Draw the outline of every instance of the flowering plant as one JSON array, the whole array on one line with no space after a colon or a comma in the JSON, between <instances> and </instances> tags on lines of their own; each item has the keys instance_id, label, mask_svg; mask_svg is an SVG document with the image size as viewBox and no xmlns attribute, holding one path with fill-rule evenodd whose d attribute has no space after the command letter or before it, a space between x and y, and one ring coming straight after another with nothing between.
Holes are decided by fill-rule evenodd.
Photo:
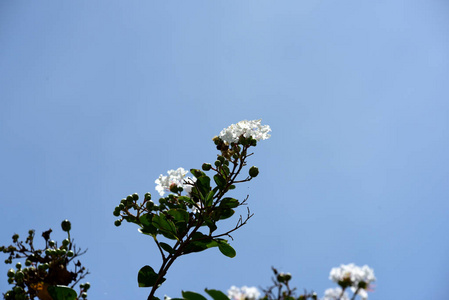
<instances>
[{"instance_id":1,"label":"flowering plant","mask_svg":"<svg viewBox=\"0 0 449 300\"><path fill-rule=\"evenodd\" d=\"M267 125L261 126L261 120L243 121L225 128L213 140L219 153L213 165L205 162L200 169L190 169L191 177L186 177L188 172L182 168L168 171L168 176L160 175L156 182L156 189L161 197L157 205L151 200L151 193L146 193L143 200L139 202L139 194L133 194L123 198L114 211L114 215L120 218L115 221L115 225L120 226L125 221L137 224L141 233L152 237L161 255L162 263L157 272L149 265L142 267L138 273L138 281L139 287L151 287L148 299L158 299L154 295L159 286L165 281L168 270L177 258L195 252L199 252L216 247L226 256L233 258L236 252L225 237L231 237L231 233L243 226L253 215L247 207L246 217L239 216L234 229L218 231L218 225L220 221L231 217L237 208L246 204L248 197L242 200L225 196L229 191L235 189L236 184L250 181L259 174L258 167L252 166L248 171L248 175L243 178L238 178L247 163L248 156L254 155L249 150L256 146L258 141L270 138L271 128ZM209 176L204 172L214 173ZM166 192L170 193L164 197Z\"/></svg>"}]
</instances>

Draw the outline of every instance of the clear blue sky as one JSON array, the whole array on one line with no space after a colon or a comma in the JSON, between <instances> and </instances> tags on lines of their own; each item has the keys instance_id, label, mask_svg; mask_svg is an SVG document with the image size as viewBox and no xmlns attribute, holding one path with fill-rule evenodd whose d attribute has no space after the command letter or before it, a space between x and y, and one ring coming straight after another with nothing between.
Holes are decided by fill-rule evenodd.
<instances>
[{"instance_id":1,"label":"clear blue sky","mask_svg":"<svg viewBox=\"0 0 449 300\"><path fill-rule=\"evenodd\" d=\"M254 181L239 187L234 195L240 198L250 194L249 205L256 216L234 236L235 259L227 258L215 249L181 258L175 263L158 295L179 296L181 290L202 291L205 287L226 290L232 285L269 285L272 266L292 273L294 286L315 290L320 295L334 284L327 279L331 268L344 263L369 264L379 280L369 299L447 299L449 271L449 166L449 2L441 0L233 1L5 1L0 3L0 203L0 244L8 244L14 231L24 236L30 227L42 231L52 227L57 233L54 238L63 237L59 229L60 220L71 219L77 245L90 249L82 259L91 271L89 300L145 299L150 290L137 288L136 273L146 263L157 267L161 259L150 238L139 234L135 225L126 224L116 229L112 212L122 197L132 193L152 192L156 196L154 180L168 169L199 167L204 161L213 162L217 153L210 139L226 126L244 119L261 119L273 128L272 138L259 144L250 163L258 166L262 174ZM0 292L6 291L6 265L0 265Z\"/></svg>"}]
</instances>

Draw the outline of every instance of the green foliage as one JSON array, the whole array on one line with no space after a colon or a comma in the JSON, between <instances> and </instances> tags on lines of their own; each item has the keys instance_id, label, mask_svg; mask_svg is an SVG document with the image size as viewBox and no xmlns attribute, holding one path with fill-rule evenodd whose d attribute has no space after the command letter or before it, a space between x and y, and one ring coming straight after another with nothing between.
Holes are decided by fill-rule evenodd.
<instances>
[{"instance_id":1,"label":"green foliage","mask_svg":"<svg viewBox=\"0 0 449 300\"><path fill-rule=\"evenodd\" d=\"M159 280L159 274L156 273L150 266L146 265L139 270L138 275L138 283L139 287L152 287L158 283L158 284L162 284L165 280L162 276Z\"/></svg>"},{"instance_id":2,"label":"green foliage","mask_svg":"<svg viewBox=\"0 0 449 300\"><path fill-rule=\"evenodd\" d=\"M66 286L61 286L58 285L54 286L48 286L47 290L49 294L53 299L54 300L76 300L77 298L77 293L72 289Z\"/></svg>"},{"instance_id":3,"label":"green foliage","mask_svg":"<svg viewBox=\"0 0 449 300\"><path fill-rule=\"evenodd\" d=\"M206 293L210 295L214 300L229 300L229 299L226 294L218 290L209 289L205 289Z\"/></svg>"}]
</instances>

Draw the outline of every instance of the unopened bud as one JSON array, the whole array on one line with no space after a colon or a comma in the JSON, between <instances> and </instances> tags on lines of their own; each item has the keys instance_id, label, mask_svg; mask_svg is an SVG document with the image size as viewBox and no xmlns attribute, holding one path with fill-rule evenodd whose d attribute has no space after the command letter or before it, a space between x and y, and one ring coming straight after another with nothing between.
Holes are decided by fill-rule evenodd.
<instances>
[{"instance_id":1,"label":"unopened bud","mask_svg":"<svg viewBox=\"0 0 449 300\"><path fill-rule=\"evenodd\" d=\"M71 229L71 225L70 221L66 219L67 220L64 220L61 224L61 228L62 226L63 231L69 232Z\"/></svg>"},{"instance_id":2,"label":"unopened bud","mask_svg":"<svg viewBox=\"0 0 449 300\"><path fill-rule=\"evenodd\" d=\"M207 163L204 163L202 166L202 170L207 171L208 171L212 168L211 164Z\"/></svg>"},{"instance_id":3,"label":"unopened bud","mask_svg":"<svg viewBox=\"0 0 449 300\"><path fill-rule=\"evenodd\" d=\"M252 177L257 177L259 173L259 171L257 167L253 166L249 169L249 175Z\"/></svg>"}]
</instances>

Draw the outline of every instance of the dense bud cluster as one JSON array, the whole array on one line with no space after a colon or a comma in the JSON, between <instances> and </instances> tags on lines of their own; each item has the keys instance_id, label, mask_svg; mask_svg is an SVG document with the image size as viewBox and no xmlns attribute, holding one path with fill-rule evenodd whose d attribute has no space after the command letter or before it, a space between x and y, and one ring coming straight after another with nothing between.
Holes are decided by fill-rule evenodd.
<instances>
[{"instance_id":1,"label":"dense bud cluster","mask_svg":"<svg viewBox=\"0 0 449 300\"><path fill-rule=\"evenodd\" d=\"M20 259L24 260L23 265L20 261L15 264L15 269L12 268L8 270L7 275L9 284L14 285L10 290L3 294L4 300L21 299L25 300L34 298L59 300L58 296L63 289L65 294L71 295L76 298L76 292L67 286L72 283L77 282L86 276L88 272L79 261L73 263L73 269L69 270L68 268L73 259L85 253L75 246L70 238L71 222L65 219L61 224L61 228L66 232L68 237L59 244L50 237L52 230L50 229L42 233L46 246L42 249L36 249L34 243L35 230L28 230L28 236L25 241L19 241L19 235L15 233L12 237L13 245L0 247L0 251L9 255L8 259L4 262L11 264L13 260ZM80 286L80 297L84 299L87 298L86 290L91 286L88 283Z\"/></svg>"}]
</instances>

